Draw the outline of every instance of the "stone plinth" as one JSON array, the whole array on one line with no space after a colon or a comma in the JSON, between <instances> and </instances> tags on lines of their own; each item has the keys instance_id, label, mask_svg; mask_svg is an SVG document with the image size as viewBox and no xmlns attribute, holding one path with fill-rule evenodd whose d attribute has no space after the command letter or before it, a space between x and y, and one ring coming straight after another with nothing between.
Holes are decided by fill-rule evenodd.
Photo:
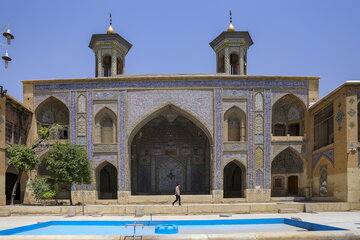
<instances>
[{"instance_id":1,"label":"stone plinth","mask_svg":"<svg viewBox=\"0 0 360 240\"><path fill-rule=\"evenodd\" d=\"M271 190L269 189L246 189L244 190L245 196L245 198L247 202L269 202L271 198Z\"/></svg>"}]
</instances>

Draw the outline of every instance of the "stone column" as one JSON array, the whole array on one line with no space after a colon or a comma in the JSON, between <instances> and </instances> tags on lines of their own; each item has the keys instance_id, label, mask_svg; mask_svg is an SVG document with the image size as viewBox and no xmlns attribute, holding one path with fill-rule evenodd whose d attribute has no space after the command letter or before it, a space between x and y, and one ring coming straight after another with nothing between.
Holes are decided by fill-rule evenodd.
<instances>
[{"instance_id":1,"label":"stone column","mask_svg":"<svg viewBox=\"0 0 360 240\"><path fill-rule=\"evenodd\" d=\"M226 74L230 74L230 54L229 49L230 48L226 47L224 53L225 51L224 58L224 62L225 72Z\"/></svg>"},{"instance_id":2,"label":"stone column","mask_svg":"<svg viewBox=\"0 0 360 240\"><path fill-rule=\"evenodd\" d=\"M102 59L101 52L102 51L98 50L96 55L97 59L97 72L98 70L97 75L98 77L102 77L104 76L102 64Z\"/></svg>"},{"instance_id":3,"label":"stone column","mask_svg":"<svg viewBox=\"0 0 360 240\"><path fill-rule=\"evenodd\" d=\"M117 75L117 56L116 51L114 48L112 51L112 58L111 75L112 77Z\"/></svg>"},{"instance_id":4,"label":"stone column","mask_svg":"<svg viewBox=\"0 0 360 240\"><path fill-rule=\"evenodd\" d=\"M240 46L240 58L239 56L240 60L239 58L240 62L240 66L239 66L240 68L240 72L239 70L240 75L245 75L244 68L244 47L242 46Z\"/></svg>"},{"instance_id":5,"label":"stone column","mask_svg":"<svg viewBox=\"0 0 360 240\"><path fill-rule=\"evenodd\" d=\"M241 119L240 126L240 141L242 142L246 141L246 125L244 119Z\"/></svg>"},{"instance_id":6,"label":"stone column","mask_svg":"<svg viewBox=\"0 0 360 240\"><path fill-rule=\"evenodd\" d=\"M223 133L223 140L224 142L229 141L228 134L228 120L227 118L224 122Z\"/></svg>"}]
</instances>

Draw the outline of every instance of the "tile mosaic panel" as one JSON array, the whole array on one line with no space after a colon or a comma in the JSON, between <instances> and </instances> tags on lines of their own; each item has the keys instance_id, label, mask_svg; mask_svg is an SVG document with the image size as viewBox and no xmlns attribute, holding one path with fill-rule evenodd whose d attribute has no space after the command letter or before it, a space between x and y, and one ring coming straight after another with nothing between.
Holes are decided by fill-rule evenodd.
<instances>
[{"instance_id":1,"label":"tile mosaic panel","mask_svg":"<svg viewBox=\"0 0 360 240\"><path fill-rule=\"evenodd\" d=\"M36 109L39 104L48 98L52 96L60 100L61 101L69 108L70 104L70 100L68 91L63 93L54 93L42 94L38 94L34 95L34 109Z\"/></svg>"},{"instance_id":2,"label":"tile mosaic panel","mask_svg":"<svg viewBox=\"0 0 360 240\"><path fill-rule=\"evenodd\" d=\"M213 123L213 91L189 90L151 90L149 91L133 91L128 93L128 102L129 106L128 111L128 133L145 118L152 113L160 108L170 104L177 106L194 116L205 125L212 135Z\"/></svg>"},{"instance_id":3,"label":"tile mosaic panel","mask_svg":"<svg viewBox=\"0 0 360 240\"><path fill-rule=\"evenodd\" d=\"M270 156L271 152L271 103L272 105L271 93L270 89L265 89L265 171L265 188L270 190L271 186L271 160Z\"/></svg>"},{"instance_id":4,"label":"tile mosaic panel","mask_svg":"<svg viewBox=\"0 0 360 240\"><path fill-rule=\"evenodd\" d=\"M247 102L245 101L243 102L223 102L223 113L225 114L227 110L228 110L234 106L238 107L240 109L246 114L247 112Z\"/></svg>"},{"instance_id":5,"label":"tile mosaic panel","mask_svg":"<svg viewBox=\"0 0 360 240\"><path fill-rule=\"evenodd\" d=\"M226 151L247 151L248 149L248 143L246 142L239 142L237 143L224 143L223 146L223 150Z\"/></svg>"},{"instance_id":6,"label":"tile mosaic panel","mask_svg":"<svg viewBox=\"0 0 360 240\"><path fill-rule=\"evenodd\" d=\"M303 101L304 105L308 107L308 90L306 89L301 90L299 89L291 89L281 90L275 89L271 91L272 94L271 99L273 103L277 103L275 102L287 94L292 94L296 96Z\"/></svg>"},{"instance_id":7,"label":"tile mosaic panel","mask_svg":"<svg viewBox=\"0 0 360 240\"><path fill-rule=\"evenodd\" d=\"M326 150L312 155L312 169L314 169L317 163L320 159L323 155L324 156L329 160L333 167L334 165L334 149L328 149Z\"/></svg>"},{"instance_id":8,"label":"tile mosaic panel","mask_svg":"<svg viewBox=\"0 0 360 240\"><path fill-rule=\"evenodd\" d=\"M50 84L36 84L34 87L34 91L42 91L46 90L50 91L57 90L72 90L79 89L83 90L88 89L115 88L171 88L184 87L188 88L195 87L208 87L212 88L221 87L252 87L275 88L297 88L308 89L308 81L304 80L295 81L279 80L280 81L272 80L240 80L213 79L197 80L176 80L162 81L158 80L150 81L125 81L97 82L72 83Z\"/></svg>"},{"instance_id":9,"label":"tile mosaic panel","mask_svg":"<svg viewBox=\"0 0 360 240\"><path fill-rule=\"evenodd\" d=\"M255 175L256 175L255 178L255 188L264 188L264 175L263 171L262 171L259 169L257 169Z\"/></svg>"},{"instance_id":10,"label":"tile mosaic panel","mask_svg":"<svg viewBox=\"0 0 360 240\"><path fill-rule=\"evenodd\" d=\"M242 90L238 89L224 89L223 92L223 97L226 98L247 98L247 90L241 89Z\"/></svg>"},{"instance_id":11,"label":"tile mosaic panel","mask_svg":"<svg viewBox=\"0 0 360 240\"><path fill-rule=\"evenodd\" d=\"M257 147L255 151L255 167L258 168L263 168L264 162L264 153L262 148L261 147Z\"/></svg>"},{"instance_id":12,"label":"tile mosaic panel","mask_svg":"<svg viewBox=\"0 0 360 240\"><path fill-rule=\"evenodd\" d=\"M69 94L71 95L71 99L70 116L70 126L71 132L70 136L71 142L72 144L76 144L76 102L75 95L76 97L76 92L73 91Z\"/></svg>"},{"instance_id":13,"label":"tile mosaic panel","mask_svg":"<svg viewBox=\"0 0 360 240\"><path fill-rule=\"evenodd\" d=\"M86 136L78 136L77 139L77 144L81 146L86 146Z\"/></svg>"},{"instance_id":14,"label":"tile mosaic panel","mask_svg":"<svg viewBox=\"0 0 360 240\"><path fill-rule=\"evenodd\" d=\"M88 102L87 107L88 108L87 115L88 124L87 128L88 134L87 133L88 139L88 143L87 147L88 153L88 157L91 162L92 158L92 138L92 126L93 128L92 119L93 118L92 111L92 92L88 92L88 96L87 98Z\"/></svg>"},{"instance_id":15,"label":"tile mosaic panel","mask_svg":"<svg viewBox=\"0 0 360 240\"><path fill-rule=\"evenodd\" d=\"M102 153L104 154L94 154L93 159L94 163L95 162L94 166L97 166L103 162L106 161L112 164L116 167L117 167L117 158L118 160L117 154L106 154Z\"/></svg>"},{"instance_id":16,"label":"tile mosaic panel","mask_svg":"<svg viewBox=\"0 0 360 240\"><path fill-rule=\"evenodd\" d=\"M86 97L82 94L80 94L77 99L77 112L80 113L86 113Z\"/></svg>"},{"instance_id":17,"label":"tile mosaic panel","mask_svg":"<svg viewBox=\"0 0 360 240\"><path fill-rule=\"evenodd\" d=\"M222 94L221 89L215 89L215 119L216 123L215 134L216 132L215 141L215 189L218 190L222 190L223 186L222 185L222 121Z\"/></svg>"},{"instance_id":18,"label":"tile mosaic panel","mask_svg":"<svg viewBox=\"0 0 360 240\"><path fill-rule=\"evenodd\" d=\"M264 133L263 126L263 121L264 121L262 116L259 114L258 114L255 119L255 134L262 134Z\"/></svg>"},{"instance_id":19,"label":"tile mosaic panel","mask_svg":"<svg viewBox=\"0 0 360 240\"><path fill-rule=\"evenodd\" d=\"M120 177L120 182L119 186L121 191L125 191L126 189L126 160L127 162L126 155L126 149L127 145L126 143L127 137L125 129L126 129L126 118L125 118L127 110L126 99L126 91L122 89L119 93L119 105L118 103L119 111L119 118L118 116L119 122L119 134L120 156L120 165L119 169Z\"/></svg>"},{"instance_id":20,"label":"tile mosaic panel","mask_svg":"<svg viewBox=\"0 0 360 240\"><path fill-rule=\"evenodd\" d=\"M264 142L264 136L261 134L256 134L258 135L254 135L254 143L257 144L263 144Z\"/></svg>"},{"instance_id":21,"label":"tile mosaic panel","mask_svg":"<svg viewBox=\"0 0 360 240\"><path fill-rule=\"evenodd\" d=\"M260 93L256 93L255 96L255 111L263 111L263 95Z\"/></svg>"},{"instance_id":22,"label":"tile mosaic panel","mask_svg":"<svg viewBox=\"0 0 360 240\"><path fill-rule=\"evenodd\" d=\"M254 111L253 106L253 101L249 101L248 108L249 108L248 113L248 123L249 129L248 133L249 139L248 138L249 145L249 149L248 168L248 188L250 189L254 188L253 179L253 170L254 172L253 163L253 150L254 152L253 145L253 120L254 116L253 115ZM251 88L249 91L249 99L253 99L253 91Z\"/></svg>"},{"instance_id":23,"label":"tile mosaic panel","mask_svg":"<svg viewBox=\"0 0 360 240\"><path fill-rule=\"evenodd\" d=\"M109 109L115 113L116 116L117 114L117 103L94 103L94 111L93 113L95 117L96 115L96 114L104 108L108 108Z\"/></svg>"},{"instance_id":24,"label":"tile mosaic panel","mask_svg":"<svg viewBox=\"0 0 360 240\"><path fill-rule=\"evenodd\" d=\"M78 119L77 131L77 135L80 136L86 136L86 120L84 116L80 116Z\"/></svg>"},{"instance_id":25,"label":"tile mosaic panel","mask_svg":"<svg viewBox=\"0 0 360 240\"><path fill-rule=\"evenodd\" d=\"M271 146L271 159L273 159L281 152L287 148L290 147L299 153L304 157L306 158L306 143L302 142L301 143L297 142L287 142L285 143L272 143Z\"/></svg>"},{"instance_id":26,"label":"tile mosaic panel","mask_svg":"<svg viewBox=\"0 0 360 240\"><path fill-rule=\"evenodd\" d=\"M235 160L239 161L245 168L247 165L247 153L243 152L225 152L223 155L223 165L224 167L230 162L234 160Z\"/></svg>"},{"instance_id":27,"label":"tile mosaic panel","mask_svg":"<svg viewBox=\"0 0 360 240\"><path fill-rule=\"evenodd\" d=\"M117 144L94 144L93 147L94 148L93 151L96 152L116 152L118 151Z\"/></svg>"},{"instance_id":28,"label":"tile mosaic panel","mask_svg":"<svg viewBox=\"0 0 360 240\"><path fill-rule=\"evenodd\" d=\"M96 100L101 99L99 100L106 99L116 99L118 98L117 93L116 91L100 91L98 92L94 92L94 100Z\"/></svg>"}]
</instances>

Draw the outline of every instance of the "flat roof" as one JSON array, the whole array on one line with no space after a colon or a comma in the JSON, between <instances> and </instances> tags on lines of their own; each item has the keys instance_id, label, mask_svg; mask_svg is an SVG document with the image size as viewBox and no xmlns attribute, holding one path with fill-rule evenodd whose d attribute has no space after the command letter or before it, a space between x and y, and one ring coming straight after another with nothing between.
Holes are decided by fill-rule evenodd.
<instances>
[{"instance_id":1,"label":"flat roof","mask_svg":"<svg viewBox=\"0 0 360 240\"><path fill-rule=\"evenodd\" d=\"M202 79L200 80L213 79L252 80L257 80L261 79L268 80L288 80L292 81L303 80L318 80L321 78L317 76L276 76L254 75L233 75L217 73L207 74L199 73L201 74L139 74L119 75L112 77L105 77L83 78L57 79L30 80L22 80L21 82L24 84L39 84L72 82L85 82L108 81L128 81L149 80L147 81L156 80L191 80Z\"/></svg>"}]
</instances>

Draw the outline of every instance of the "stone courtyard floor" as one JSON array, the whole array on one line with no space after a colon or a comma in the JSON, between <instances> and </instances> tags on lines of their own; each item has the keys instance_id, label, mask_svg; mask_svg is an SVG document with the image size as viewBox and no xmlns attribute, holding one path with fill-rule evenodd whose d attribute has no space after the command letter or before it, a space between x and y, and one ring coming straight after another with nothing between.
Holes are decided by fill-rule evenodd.
<instances>
[{"instance_id":1,"label":"stone courtyard floor","mask_svg":"<svg viewBox=\"0 0 360 240\"><path fill-rule=\"evenodd\" d=\"M358 231L360 230L360 212L356 211L349 212L330 212L308 213L275 214L234 214L230 217L221 217L218 215L154 215L152 220L198 220L202 219L206 220L215 219L242 219L265 218L288 218L295 217L305 221L337 227ZM119 221L124 220L146 221L150 220L150 216L147 215L142 217L126 216L99 216L101 217L83 216L68 217L62 216L18 216L0 217L0 230L2 230L42 222L58 220L90 220L94 221L107 220Z\"/></svg>"}]
</instances>

